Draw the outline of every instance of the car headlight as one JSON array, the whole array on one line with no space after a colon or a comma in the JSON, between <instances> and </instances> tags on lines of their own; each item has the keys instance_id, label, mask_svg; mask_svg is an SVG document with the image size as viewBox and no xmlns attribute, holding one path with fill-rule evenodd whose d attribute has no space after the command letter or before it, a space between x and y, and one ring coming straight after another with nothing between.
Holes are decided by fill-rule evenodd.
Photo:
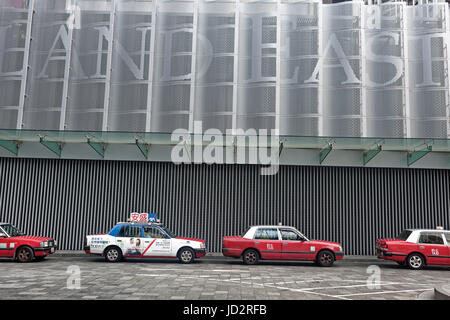
<instances>
[{"instance_id":1,"label":"car headlight","mask_svg":"<svg viewBox=\"0 0 450 320\"><path fill-rule=\"evenodd\" d=\"M205 244L203 241L200 245L201 250L202 249L206 248Z\"/></svg>"},{"instance_id":2,"label":"car headlight","mask_svg":"<svg viewBox=\"0 0 450 320\"><path fill-rule=\"evenodd\" d=\"M40 247L47 247L48 246L48 242L46 241L44 242L40 242Z\"/></svg>"},{"instance_id":3,"label":"car headlight","mask_svg":"<svg viewBox=\"0 0 450 320\"><path fill-rule=\"evenodd\" d=\"M340 246L338 247L340 252L344 251L343 250L342 246Z\"/></svg>"}]
</instances>

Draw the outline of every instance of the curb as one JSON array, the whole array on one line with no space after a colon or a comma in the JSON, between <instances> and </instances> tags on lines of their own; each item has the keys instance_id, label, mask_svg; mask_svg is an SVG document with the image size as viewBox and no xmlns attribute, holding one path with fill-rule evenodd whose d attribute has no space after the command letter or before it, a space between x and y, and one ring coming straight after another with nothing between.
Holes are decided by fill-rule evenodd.
<instances>
[{"instance_id":1,"label":"curb","mask_svg":"<svg viewBox=\"0 0 450 320\"><path fill-rule=\"evenodd\" d=\"M344 261L357 262L365 262L372 261L370 262L377 261L382 262L382 260L380 260L375 256L350 255L348 256L344 256ZM87 256L87 254L83 251L74 251L65 250L61 251L57 251L52 255L54 256L71 257L76 257ZM207 253L206 255L202 260L206 258L207 259L217 260L220 259L228 259L228 257L224 257L221 253Z\"/></svg>"},{"instance_id":2,"label":"curb","mask_svg":"<svg viewBox=\"0 0 450 320\"><path fill-rule=\"evenodd\" d=\"M450 283L446 283L448 284L443 284L437 285L434 289L435 300L450 300Z\"/></svg>"}]
</instances>

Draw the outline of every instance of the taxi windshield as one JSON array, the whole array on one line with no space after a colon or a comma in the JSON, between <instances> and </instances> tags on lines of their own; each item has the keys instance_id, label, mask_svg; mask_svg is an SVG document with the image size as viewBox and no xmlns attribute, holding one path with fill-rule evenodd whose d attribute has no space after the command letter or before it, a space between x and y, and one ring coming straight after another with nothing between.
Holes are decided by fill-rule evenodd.
<instances>
[{"instance_id":1,"label":"taxi windshield","mask_svg":"<svg viewBox=\"0 0 450 320\"><path fill-rule=\"evenodd\" d=\"M3 224L5 225L1 225L2 229L11 237L21 236L25 234L23 233L15 227L13 225L9 224Z\"/></svg>"},{"instance_id":2,"label":"taxi windshield","mask_svg":"<svg viewBox=\"0 0 450 320\"><path fill-rule=\"evenodd\" d=\"M172 238L176 238L177 237L174 232L173 232L169 229L166 227L162 225L159 226L159 227L164 230L167 234L168 235Z\"/></svg>"}]
</instances>

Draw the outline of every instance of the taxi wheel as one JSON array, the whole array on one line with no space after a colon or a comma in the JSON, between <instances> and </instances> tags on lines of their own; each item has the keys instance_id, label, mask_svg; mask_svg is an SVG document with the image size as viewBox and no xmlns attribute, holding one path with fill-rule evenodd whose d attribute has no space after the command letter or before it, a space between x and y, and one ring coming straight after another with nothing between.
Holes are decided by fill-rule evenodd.
<instances>
[{"instance_id":1,"label":"taxi wheel","mask_svg":"<svg viewBox=\"0 0 450 320\"><path fill-rule=\"evenodd\" d=\"M409 268L414 270L418 270L423 268L424 264L424 258L422 255L415 253L408 255L406 262Z\"/></svg>"},{"instance_id":2,"label":"taxi wheel","mask_svg":"<svg viewBox=\"0 0 450 320\"><path fill-rule=\"evenodd\" d=\"M184 248L179 252L178 257L179 261L184 264L188 264L193 262L194 260L194 253L192 249L188 248Z\"/></svg>"},{"instance_id":3,"label":"taxi wheel","mask_svg":"<svg viewBox=\"0 0 450 320\"><path fill-rule=\"evenodd\" d=\"M257 251L252 249L250 249L246 251L245 252L243 255L243 263L247 265L253 265L257 264L259 259L259 255Z\"/></svg>"},{"instance_id":4,"label":"taxi wheel","mask_svg":"<svg viewBox=\"0 0 450 320\"><path fill-rule=\"evenodd\" d=\"M105 253L105 260L109 262L118 262L122 260L122 253L120 249L116 247L109 247Z\"/></svg>"},{"instance_id":5,"label":"taxi wheel","mask_svg":"<svg viewBox=\"0 0 450 320\"><path fill-rule=\"evenodd\" d=\"M31 248L27 247L20 247L18 251L16 256L18 261L22 263L29 262L32 260L33 256L33 252Z\"/></svg>"},{"instance_id":6,"label":"taxi wheel","mask_svg":"<svg viewBox=\"0 0 450 320\"><path fill-rule=\"evenodd\" d=\"M317 264L322 267L330 267L333 265L334 261L334 257L333 253L327 250L324 250L319 253L316 259Z\"/></svg>"}]
</instances>

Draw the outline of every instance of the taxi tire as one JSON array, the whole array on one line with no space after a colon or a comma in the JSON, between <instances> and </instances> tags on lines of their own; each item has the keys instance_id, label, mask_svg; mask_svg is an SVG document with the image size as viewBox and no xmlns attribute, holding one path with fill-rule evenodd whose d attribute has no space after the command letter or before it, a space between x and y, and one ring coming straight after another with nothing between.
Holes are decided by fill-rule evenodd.
<instances>
[{"instance_id":1,"label":"taxi tire","mask_svg":"<svg viewBox=\"0 0 450 320\"><path fill-rule=\"evenodd\" d=\"M253 249L247 249L243 254L242 256L243 262L246 265L254 265L258 263L259 259L259 252Z\"/></svg>"},{"instance_id":2,"label":"taxi tire","mask_svg":"<svg viewBox=\"0 0 450 320\"><path fill-rule=\"evenodd\" d=\"M118 262L122 260L123 258L123 256L120 248L114 246L110 246L112 247L107 248L104 255L106 261L112 263ZM117 252L116 254L112 251L116 251ZM111 258L116 257L113 259Z\"/></svg>"},{"instance_id":3,"label":"taxi tire","mask_svg":"<svg viewBox=\"0 0 450 320\"><path fill-rule=\"evenodd\" d=\"M323 250L319 252L316 258L316 264L322 267L330 267L333 265L334 261L335 260L334 255L331 251L327 250Z\"/></svg>"},{"instance_id":4,"label":"taxi tire","mask_svg":"<svg viewBox=\"0 0 450 320\"><path fill-rule=\"evenodd\" d=\"M194 262L195 257L195 253L194 252L191 248L186 247L179 250L178 255L177 255L180 262L184 264L188 264Z\"/></svg>"},{"instance_id":5,"label":"taxi tire","mask_svg":"<svg viewBox=\"0 0 450 320\"><path fill-rule=\"evenodd\" d=\"M406 258L406 262L405 263L410 269L415 270L419 270L423 268L425 264L425 260L424 256L418 253L412 253ZM413 259L415 263L414 265L413 263ZM420 261L420 265L419 263Z\"/></svg>"},{"instance_id":6,"label":"taxi tire","mask_svg":"<svg viewBox=\"0 0 450 320\"><path fill-rule=\"evenodd\" d=\"M18 249L16 254L16 258L18 262L23 263L31 262L34 256L33 251L30 247L26 246L23 246Z\"/></svg>"}]
</instances>

